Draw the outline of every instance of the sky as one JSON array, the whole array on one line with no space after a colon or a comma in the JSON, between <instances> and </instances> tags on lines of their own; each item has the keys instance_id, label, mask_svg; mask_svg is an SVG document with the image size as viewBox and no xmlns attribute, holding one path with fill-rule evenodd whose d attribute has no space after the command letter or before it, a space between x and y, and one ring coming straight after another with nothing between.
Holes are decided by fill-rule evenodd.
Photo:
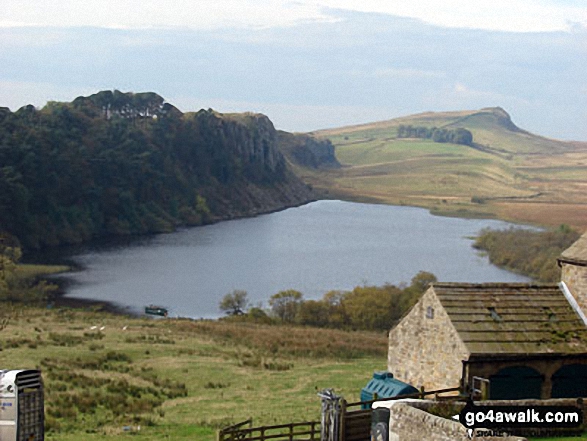
<instances>
[{"instance_id":1,"label":"sky","mask_svg":"<svg viewBox=\"0 0 587 441\"><path fill-rule=\"evenodd\" d=\"M0 5L0 105L14 110L29 103L41 108L47 101L67 101L102 90L115 89L127 92L154 91L184 112L212 108L221 112L246 111L266 113L278 129L301 132L388 119L426 111L465 110L499 106L508 111L517 125L540 135L562 139L587 141L587 4L582 0L241 0L91 0L1 0Z\"/></svg>"}]
</instances>

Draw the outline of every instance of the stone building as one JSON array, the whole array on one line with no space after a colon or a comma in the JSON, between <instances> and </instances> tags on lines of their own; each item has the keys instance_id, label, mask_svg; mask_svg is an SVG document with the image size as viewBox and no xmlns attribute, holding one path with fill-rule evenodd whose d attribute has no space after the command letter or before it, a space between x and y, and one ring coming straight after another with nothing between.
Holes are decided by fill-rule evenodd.
<instances>
[{"instance_id":1,"label":"stone building","mask_svg":"<svg viewBox=\"0 0 587 441\"><path fill-rule=\"evenodd\" d=\"M453 283L433 283L415 306L389 334L388 369L398 379L413 385L431 390L470 385L474 376L490 380L490 399L587 397L587 320L580 307L587 309L587 234L563 253L559 261L563 269L563 281L557 285L543 285L500 283L475 284Z\"/></svg>"},{"instance_id":2,"label":"stone building","mask_svg":"<svg viewBox=\"0 0 587 441\"><path fill-rule=\"evenodd\" d=\"M558 263L561 268L561 277L566 286L577 302L582 311L587 315L587 232L583 236L570 247L562 253L558 259Z\"/></svg>"}]
</instances>

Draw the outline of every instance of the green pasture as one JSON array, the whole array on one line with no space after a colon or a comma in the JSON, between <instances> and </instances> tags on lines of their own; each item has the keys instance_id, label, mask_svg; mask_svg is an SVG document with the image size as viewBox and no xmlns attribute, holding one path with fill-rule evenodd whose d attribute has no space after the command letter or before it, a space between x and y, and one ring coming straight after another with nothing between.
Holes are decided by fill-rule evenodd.
<instances>
[{"instance_id":1,"label":"green pasture","mask_svg":"<svg viewBox=\"0 0 587 441\"><path fill-rule=\"evenodd\" d=\"M320 403L317 392L331 387L351 401L359 400L359 392L375 370L386 369L387 340L385 334L314 329L219 322L197 322L175 319L157 320L123 317L98 312L21 308L11 315L1 343L0 359L3 369L39 367L42 371L46 390L46 423L48 440L115 440L128 438L140 440L183 439L213 440L218 428L251 418L256 426L320 420Z\"/></svg>"},{"instance_id":2,"label":"green pasture","mask_svg":"<svg viewBox=\"0 0 587 441\"><path fill-rule=\"evenodd\" d=\"M493 159L486 153L480 152L467 146L445 143L438 143L428 140L396 139L386 140L379 139L375 140L346 145L337 146L336 151L337 158L341 164L354 166L387 162L392 162L415 158L431 157L435 158L450 157L483 159L490 162Z\"/></svg>"},{"instance_id":3,"label":"green pasture","mask_svg":"<svg viewBox=\"0 0 587 441\"><path fill-rule=\"evenodd\" d=\"M518 187L520 177L505 160L463 145L443 144L425 140L393 140L391 141L374 141L337 148L337 157L342 164L349 166L332 174L332 178L338 188L346 188L358 193L378 195L383 198L409 198L421 196L444 199L461 198L470 200L472 196L487 197L523 197L531 194L528 190Z\"/></svg>"}]
</instances>

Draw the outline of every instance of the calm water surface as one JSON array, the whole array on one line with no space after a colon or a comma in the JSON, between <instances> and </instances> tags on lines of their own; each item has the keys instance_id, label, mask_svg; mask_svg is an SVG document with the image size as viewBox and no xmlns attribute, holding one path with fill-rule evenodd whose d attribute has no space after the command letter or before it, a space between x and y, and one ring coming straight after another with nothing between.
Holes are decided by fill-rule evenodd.
<instances>
[{"instance_id":1,"label":"calm water surface","mask_svg":"<svg viewBox=\"0 0 587 441\"><path fill-rule=\"evenodd\" d=\"M319 201L307 205L253 218L229 221L141 239L122 246L87 247L68 257L85 269L64 276L71 281L66 296L111 301L138 312L151 303L167 306L173 315L195 317L219 317L218 303L225 294L235 289L246 290L252 302L267 305L267 299L278 291L291 288L301 291L306 299L317 299L330 290L349 290L358 285L408 282L420 270L432 272L442 281L469 282L514 282L528 279L494 267L472 247L472 237L485 227L504 228L511 224L499 221L462 219L433 216L425 209L334 201Z\"/></svg>"}]
</instances>

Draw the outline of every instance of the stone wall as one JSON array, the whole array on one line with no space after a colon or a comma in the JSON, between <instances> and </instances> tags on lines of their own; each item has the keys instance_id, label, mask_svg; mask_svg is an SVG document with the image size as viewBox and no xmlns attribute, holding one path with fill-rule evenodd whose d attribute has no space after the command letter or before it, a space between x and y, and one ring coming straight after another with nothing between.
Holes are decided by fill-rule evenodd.
<instances>
[{"instance_id":1,"label":"stone wall","mask_svg":"<svg viewBox=\"0 0 587 441\"><path fill-rule=\"evenodd\" d=\"M543 438L555 436L578 436L577 433L582 433L587 426L587 402L581 399L571 398L556 398L558 399L538 400L498 400L476 401L474 406L504 406L519 407L523 409L530 407L548 406L557 407L564 406L580 408L583 414L583 420L579 428L564 429L560 428L556 429L545 427L540 428L534 427L513 430L503 429L508 433L519 436ZM449 419L462 411L466 404L462 401L413 400L409 402L410 406L440 417Z\"/></svg>"},{"instance_id":2,"label":"stone wall","mask_svg":"<svg viewBox=\"0 0 587 441\"><path fill-rule=\"evenodd\" d=\"M583 313L587 315L587 267L561 261L562 269L561 279L565 283L576 300Z\"/></svg>"},{"instance_id":3,"label":"stone wall","mask_svg":"<svg viewBox=\"0 0 587 441\"><path fill-rule=\"evenodd\" d=\"M429 288L420 300L400 323L389 333L388 370L398 379L419 388L423 386L427 390L432 390L459 387L462 373L462 360L467 359L469 354L463 342L462 342L435 294L433 288Z\"/></svg>"},{"instance_id":4,"label":"stone wall","mask_svg":"<svg viewBox=\"0 0 587 441\"><path fill-rule=\"evenodd\" d=\"M551 437L555 438L564 436L569 437L575 436L579 437L578 433L583 433L587 428L587 403L581 399L569 398L563 399L545 399L537 400L533 399L519 400L493 400L474 402L478 406L520 406L521 408L547 406L559 407L564 406L573 407L577 407L581 409L583 416L582 424L580 428L527 428L510 431L510 433L514 433L528 437L536 438Z\"/></svg>"},{"instance_id":5,"label":"stone wall","mask_svg":"<svg viewBox=\"0 0 587 441\"><path fill-rule=\"evenodd\" d=\"M411 441L418 440L427 441L431 440L438 441L469 441L466 428L458 422L433 415L404 403L396 403L390 407L390 434L389 441ZM526 438L514 437L489 437L485 436L479 437L473 436L472 440L476 439L486 441L522 441Z\"/></svg>"}]
</instances>

